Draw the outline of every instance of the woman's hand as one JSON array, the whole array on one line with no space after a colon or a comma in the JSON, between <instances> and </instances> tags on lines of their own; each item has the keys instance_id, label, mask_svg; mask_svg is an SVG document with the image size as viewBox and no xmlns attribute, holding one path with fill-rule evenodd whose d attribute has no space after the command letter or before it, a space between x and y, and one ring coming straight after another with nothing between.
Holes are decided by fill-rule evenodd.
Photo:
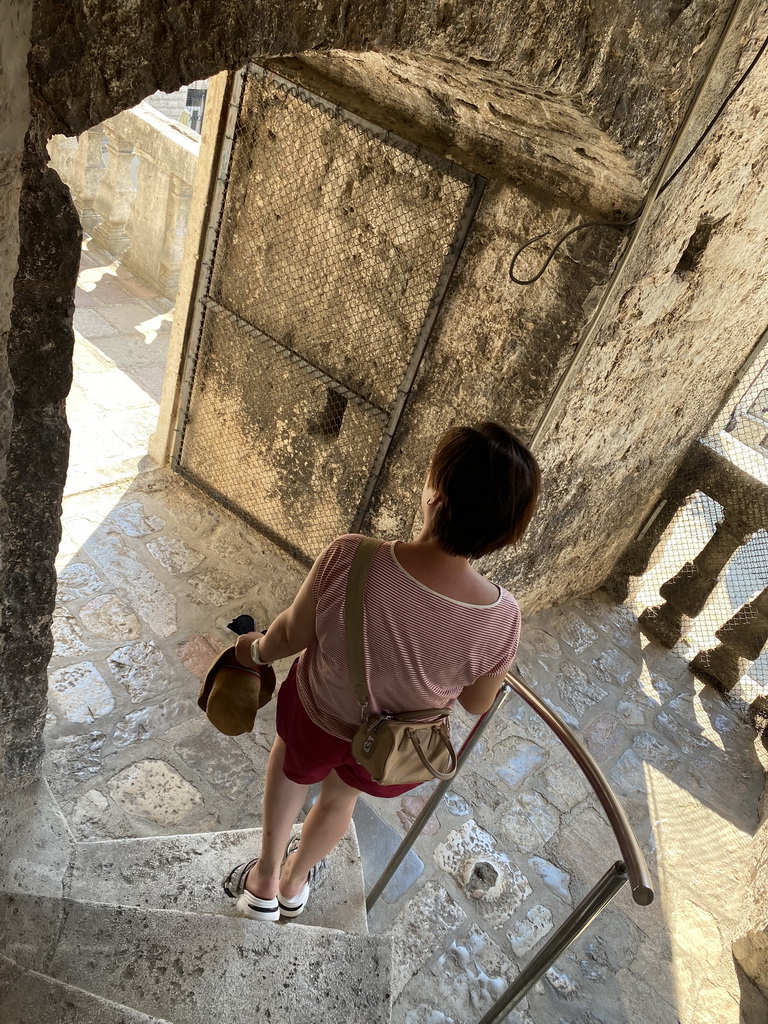
<instances>
[{"instance_id":1,"label":"woman's hand","mask_svg":"<svg viewBox=\"0 0 768 1024\"><path fill-rule=\"evenodd\" d=\"M251 655L251 648L254 641L261 638L263 634L256 632L249 632L238 637L235 646L235 655L237 660L243 667L254 668L259 667L253 659Z\"/></svg>"}]
</instances>

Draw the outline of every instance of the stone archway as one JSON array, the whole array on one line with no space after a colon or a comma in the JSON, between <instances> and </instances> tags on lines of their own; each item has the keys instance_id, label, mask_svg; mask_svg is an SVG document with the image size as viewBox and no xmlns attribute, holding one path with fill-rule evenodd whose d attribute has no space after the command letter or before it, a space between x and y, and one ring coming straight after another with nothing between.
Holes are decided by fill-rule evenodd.
<instances>
[{"instance_id":1,"label":"stone archway","mask_svg":"<svg viewBox=\"0 0 768 1024\"><path fill-rule=\"evenodd\" d=\"M682 5L632 3L618 10L581 0L573 9L549 2L534 8L520 0L434 4L425 0L283 5L273 0L156 4L118 0L62 6L52 2L21 0L14 5L21 47L29 39L29 85L34 115L21 168L11 160L11 190L21 182L21 253L15 287L10 351L15 394L1 528L5 577L3 730L0 743L6 777L23 781L38 773L53 590L53 568L67 437L63 403L67 390L78 229L65 188L45 165L44 142L53 133L75 134L130 106L151 92L242 65L252 54L265 58L304 53L376 51L418 65L452 66L456 79L492 83L501 76L531 108L532 137L553 132L556 111L580 112L598 139L620 154L641 187L646 186L671 135L692 84L700 78L726 14L711 0ZM631 354L638 284L654 273L663 277L661 254L689 236L688 221L706 201L694 168L656 235L619 302L617 329L610 331L593 368L579 383L579 399L545 444L544 462L555 470L548 495L548 521L536 531L513 571L532 608L596 586L652 506L654 496L675 469L687 438L697 433L717 404L739 360L734 352L715 354L703 340L675 340L648 325L638 352ZM575 329L547 320L538 294L499 292L493 300L523 335L497 337L497 350L526 350L526 337L559 336L561 353L576 341ZM717 311L722 333L724 311L740 312L739 354L748 352L759 312L746 316L750 286L763 272L759 245L753 242L723 257L734 272L748 275ZM533 395L540 408L555 385L562 360L555 351L537 359L529 346L527 377L489 377L489 390ZM564 259L572 281L605 281L612 252L599 254L597 279L591 277L595 255L587 247ZM746 4L741 48L729 51L725 71L745 64L761 27L759 4ZM428 80L426 92L436 108L435 130L454 145L457 116L440 94L439 82ZM690 387L675 404L664 393L663 345L669 347ZM644 434L640 386L661 387L655 437ZM540 192L542 184L535 158L503 166L506 177ZM736 131L724 144L733 158L753 130L745 109ZM764 183L756 181L753 196L733 194L747 216ZM582 144L574 145L574 158L588 164L595 154ZM419 430L431 427L428 415L404 441L414 447ZM529 215L525 235L539 233L538 218ZM472 98L465 102L465 116L482 115ZM652 483L637 483L656 459ZM26 113L14 109L16 138ZM596 208L567 196L563 206ZM494 270L504 279L501 255ZM14 86L25 88L20 69ZM608 420L617 409L616 430Z\"/></svg>"}]
</instances>

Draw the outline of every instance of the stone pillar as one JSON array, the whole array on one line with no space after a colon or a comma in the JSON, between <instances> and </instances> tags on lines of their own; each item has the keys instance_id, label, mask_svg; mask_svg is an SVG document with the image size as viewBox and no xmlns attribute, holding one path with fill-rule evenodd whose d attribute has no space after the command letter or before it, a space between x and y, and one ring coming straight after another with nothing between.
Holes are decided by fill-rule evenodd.
<instances>
[{"instance_id":1,"label":"stone pillar","mask_svg":"<svg viewBox=\"0 0 768 1024\"><path fill-rule=\"evenodd\" d=\"M158 277L164 296L174 302L178 290L193 191L191 186L174 174L171 179L166 212L165 235L160 261Z\"/></svg>"},{"instance_id":2,"label":"stone pillar","mask_svg":"<svg viewBox=\"0 0 768 1024\"><path fill-rule=\"evenodd\" d=\"M71 385L73 336L72 321L82 233L69 190L48 166L44 143L30 130L22 165L22 186L19 216L20 249L8 346L9 365L14 387L13 406L5 479L0 482L0 547L3 557L4 588L0 604L0 678L2 682L2 715L0 725L1 776L13 785L31 781L40 776L43 753L42 734L47 706L47 666L52 649L51 622L56 586L54 560L60 537L61 498L67 470L69 433L65 417L65 399Z\"/></svg>"},{"instance_id":3,"label":"stone pillar","mask_svg":"<svg viewBox=\"0 0 768 1024\"><path fill-rule=\"evenodd\" d=\"M730 690L747 671L751 663L759 657L768 639L768 586L752 600L744 605L716 631L715 636L721 642L718 646L709 650L699 652L691 663L691 670L720 690Z\"/></svg>"},{"instance_id":4,"label":"stone pillar","mask_svg":"<svg viewBox=\"0 0 768 1024\"><path fill-rule=\"evenodd\" d=\"M721 521L717 523L713 536L698 555L693 560L688 562L669 580L660 587L660 594L665 603L645 610L639 620L644 632L666 647L671 648L683 635L688 620L696 617L700 613L714 589L722 572L733 554L744 542L752 531L737 520L726 510Z\"/></svg>"},{"instance_id":5,"label":"stone pillar","mask_svg":"<svg viewBox=\"0 0 768 1024\"><path fill-rule=\"evenodd\" d=\"M130 246L130 240L124 228L131 212L136 192L131 179L131 165L134 153L134 144L112 132L107 122L107 169L101 180L94 202L96 213L101 217L101 221L94 229L92 234L95 244L115 256L119 256Z\"/></svg>"},{"instance_id":6,"label":"stone pillar","mask_svg":"<svg viewBox=\"0 0 768 1024\"><path fill-rule=\"evenodd\" d=\"M72 190L82 226L84 231L91 234L101 219L95 208L95 204L101 181L106 169L102 152L105 131L99 126L89 130L80 136L78 150L73 168Z\"/></svg>"}]
</instances>

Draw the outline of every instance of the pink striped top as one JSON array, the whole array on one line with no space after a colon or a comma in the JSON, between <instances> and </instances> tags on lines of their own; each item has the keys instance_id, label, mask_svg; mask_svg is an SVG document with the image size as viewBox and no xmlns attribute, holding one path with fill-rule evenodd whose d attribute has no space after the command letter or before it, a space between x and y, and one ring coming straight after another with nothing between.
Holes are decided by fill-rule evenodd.
<instances>
[{"instance_id":1,"label":"pink striped top","mask_svg":"<svg viewBox=\"0 0 768 1024\"><path fill-rule=\"evenodd\" d=\"M398 712L452 706L460 691L481 676L503 674L515 658L520 632L520 611L512 594L499 587L499 598L491 605L471 605L439 594L413 578L398 562L392 543L384 543L375 554L367 580L364 603L364 646L370 701L368 713ZM347 672L344 610L347 580L354 553L362 537L346 534L333 542L321 558L314 586L317 637L302 654L297 671L298 692L305 710L316 725L338 738L352 739L361 721L361 710Z\"/></svg>"}]
</instances>

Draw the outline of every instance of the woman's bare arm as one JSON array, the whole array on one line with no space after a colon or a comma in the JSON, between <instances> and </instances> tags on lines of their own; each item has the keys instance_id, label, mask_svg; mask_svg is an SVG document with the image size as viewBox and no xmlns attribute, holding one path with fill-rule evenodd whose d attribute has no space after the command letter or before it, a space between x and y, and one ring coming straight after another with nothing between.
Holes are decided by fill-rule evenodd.
<instances>
[{"instance_id":1,"label":"woman's bare arm","mask_svg":"<svg viewBox=\"0 0 768 1024\"><path fill-rule=\"evenodd\" d=\"M480 677L472 684L463 688L457 699L461 706L471 714L480 715L489 710L505 678L505 674L500 675Z\"/></svg>"}]
</instances>

